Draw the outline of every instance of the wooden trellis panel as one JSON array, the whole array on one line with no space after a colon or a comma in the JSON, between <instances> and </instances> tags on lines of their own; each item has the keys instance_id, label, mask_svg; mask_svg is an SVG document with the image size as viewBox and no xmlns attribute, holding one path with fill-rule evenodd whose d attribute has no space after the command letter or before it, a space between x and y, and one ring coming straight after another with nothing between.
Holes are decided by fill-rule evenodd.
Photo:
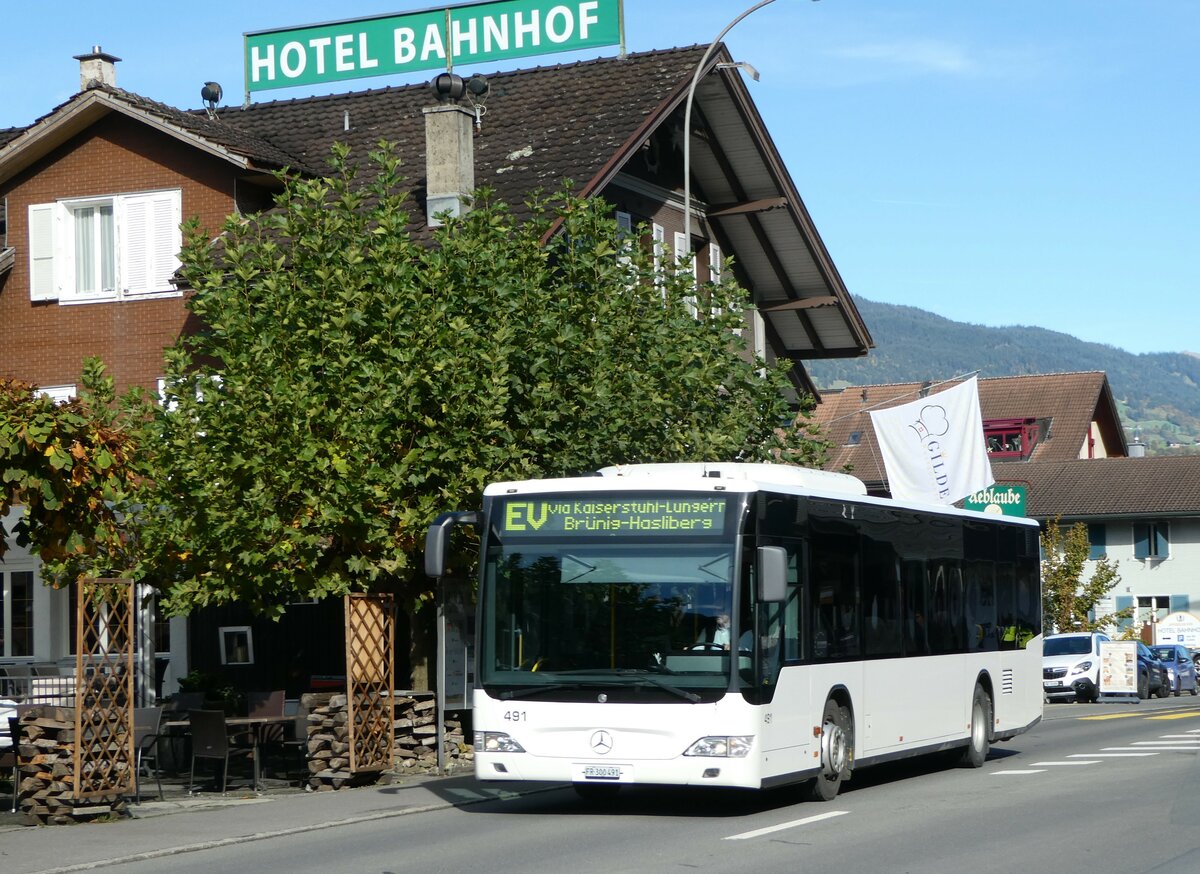
<instances>
[{"instance_id":1,"label":"wooden trellis panel","mask_svg":"<svg viewBox=\"0 0 1200 874\"><path fill-rule=\"evenodd\" d=\"M78 800L133 794L136 776L133 721L134 689L133 651L134 647L134 588L130 580L119 579L90 579L81 581L77 608L74 771L73 797Z\"/></svg>"},{"instance_id":2,"label":"wooden trellis panel","mask_svg":"<svg viewBox=\"0 0 1200 874\"><path fill-rule=\"evenodd\" d=\"M395 601L392 595L349 594L345 598L346 649L349 762L351 773L382 770L392 767L394 754L394 634Z\"/></svg>"}]
</instances>

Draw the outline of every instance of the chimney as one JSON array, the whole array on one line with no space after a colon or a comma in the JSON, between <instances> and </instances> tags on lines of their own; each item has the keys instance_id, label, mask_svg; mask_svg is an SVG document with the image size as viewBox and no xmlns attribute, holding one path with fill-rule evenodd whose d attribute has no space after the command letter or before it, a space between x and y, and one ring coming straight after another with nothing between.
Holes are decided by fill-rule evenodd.
<instances>
[{"instance_id":1,"label":"chimney","mask_svg":"<svg viewBox=\"0 0 1200 874\"><path fill-rule=\"evenodd\" d=\"M93 46L91 53L73 57L80 62L80 91L86 91L99 86L116 87L115 63L122 59L102 51L101 46Z\"/></svg>"},{"instance_id":2,"label":"chimney","mask_svg":"<svg viewBox=\"0 0 1200 874\"><path fill-rule=\"evenodd\" d=\"M457 103L467 89L461 77L450 73L442 73L431 82L431 88L442 103L424 109L426 140L426 213L428 227L439 227L443 223L434 216L445 211L456 217L471 208L461 200L471 196L475 186L474 177L473 130L475 114Z\"/></svg>"}]
</instances>

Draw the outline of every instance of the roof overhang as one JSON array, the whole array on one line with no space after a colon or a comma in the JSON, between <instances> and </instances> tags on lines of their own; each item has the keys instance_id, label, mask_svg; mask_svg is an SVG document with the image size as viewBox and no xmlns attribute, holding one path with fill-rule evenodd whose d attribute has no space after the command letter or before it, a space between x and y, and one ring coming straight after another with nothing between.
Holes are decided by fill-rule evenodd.
<instances>
[{"instance_id":1,"label":"roof overhang","mask_svg":"<svg viewBox=\"0 0 1200 874\"><path fill-rule=\"evenodd\" d=\"M691 169L694 180L692 214L707 224L711 235L728 251L736 252L738 280L750 290L766 324L772 347L793 360L860 357L875 345L812 221L738 71L727 66L731 59L724 46L712 57L694 95ZM609 185L653 130L686 102L690 76L632 136L581 193L587 196ZM706 201L697 200L696 191L703 192Z\"/></svg>"},{"instance_id":2,"label":"roof overhang","mask_svg":"<svg viewBox=\"0 0 1200 874\"><path fill-rule=\"evenodd\" d=\"M149 127L244 169L251 169L252 163L245 157L237 154L225 147L169 122L104 90L95 89L81 93L32 125L0 149L0 182L8 179L30 166L52 151L83 132L111 113L119 113L143 123Z\"/></svg>"}]
</instances>

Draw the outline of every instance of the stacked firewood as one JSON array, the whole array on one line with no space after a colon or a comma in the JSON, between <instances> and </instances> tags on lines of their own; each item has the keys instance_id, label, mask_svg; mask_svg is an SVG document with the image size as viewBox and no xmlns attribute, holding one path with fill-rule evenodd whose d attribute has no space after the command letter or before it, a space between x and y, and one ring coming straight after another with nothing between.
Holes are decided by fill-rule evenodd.
<instances>
[{"instance_id":1,"label":"stacked firewood","mask_svg":"<svg viewBox=\"0 0 1200 874\"><path fill-rule=\"evenodd\" d=\"M75 800L74 791L78 776L74 772L75 738L74 709L42 706L27 711L21 715L19 740L16 744L18 776L18 810L30 825L69 824L90 821L102 816L125 816L128 812L126 799L117 795ZM100 767L104 774L82 776L85 783L94 782L93 776L108 783L114 775L105 768L92 763L86 766L90 771ZM92 744L111 742L98 737ZM127 768L125 761L115 766L119 770Z\"/></svg>"},{"instance_id":2,"label":"stacked firewood","mask_svg":"<svg viewBox=\"0 0 1200 874\"><path fill-rule=\"evenodd\" d=\"M300 705L308 710L308 788L317 791L327 791L378 779L378 772L354 774L350 772L348 714L346 694L312 694L303 696ZM437 767L437 709L433 695L397 695L394 701L394 728L395 738L392 770L434 773ZM448 770L459 769L473 758L473 752L465 740L462 720L448 713L445 725L445 759Z\"/></svg>"}]
</instances>

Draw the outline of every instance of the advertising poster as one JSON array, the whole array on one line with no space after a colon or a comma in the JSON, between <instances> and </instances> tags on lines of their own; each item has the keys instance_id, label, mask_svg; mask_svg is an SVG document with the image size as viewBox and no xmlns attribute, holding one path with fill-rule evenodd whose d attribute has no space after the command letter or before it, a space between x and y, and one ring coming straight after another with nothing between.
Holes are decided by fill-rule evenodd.
<instances>
[{"instance_id":1,"label":"advertising poster","mask_svg":"<svg viewBox=\"0 0 1200 874\"><path fill-rule=\"evenodd\" d=\"M1137 643L1133 641L1107 641L1100 644L1100 686L1099 690L1101 694L1137 694Z\"/></svg>"}]
</instances>

